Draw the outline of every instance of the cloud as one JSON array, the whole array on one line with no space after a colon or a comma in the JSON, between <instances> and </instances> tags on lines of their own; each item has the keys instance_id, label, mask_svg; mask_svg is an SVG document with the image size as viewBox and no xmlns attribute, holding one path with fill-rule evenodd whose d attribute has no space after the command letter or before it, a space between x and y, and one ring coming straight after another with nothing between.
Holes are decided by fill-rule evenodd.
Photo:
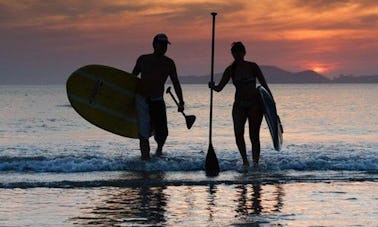
<instances>
[{"instance_id":1,"label":"cloud","mask_svg":"<svg viewBox=\"0 0 378 227\"><path fill-rule=\"evenodd\" d=\"M0 59L4 59L1 65L9 70L24 61L26 65L36 69L55 64L52 59L56 57L62 65L66 62L66 68L70 68L74 64L105 61L114 64L132 66L138 54L151 50L151 39L157 33L166 32L174 44L168 51L185 69L181 69L187 74L203 74L207 72L209 55L209 44L211 36L211 19L210 12L214 11L218 12L216 28L216 64L221 68L232 60L229 54L229 46L232 41L241 40L251 47L248 57L257 60L261 63L275 64L284 68L317 60L326 59L324 65L334 65L338 67L349 67L354 61L348 59L348 65L345 56L354 55L362 58L364 62L372 62L366 60L366 56L377 60L378 2L369 0L330 0L284 0L280 1L270 0L237 0L233 1L219 0L215 1L195 0L140 0L136 1L106 0L80 1L76 0L18 0L16 1L0 1L0 31L2 38L0 45ZM376 64L371 63L370 70L376 69Z\"/></svg>"},{"instance_id":2,"label":"cloud","mask_svg":"<svg viewBox=\"0 0 378 227\"><path fill-rule=\"evenodd\" d=\"M309 11L317 12L326 11L332 11L336 8L342 7L346 5L348 5L356 1L346 0L308 0L304 1L300 0L295 0L293 1L292 2L294 7L300 7L304 8Z\"/></svg>"}]
</instances>

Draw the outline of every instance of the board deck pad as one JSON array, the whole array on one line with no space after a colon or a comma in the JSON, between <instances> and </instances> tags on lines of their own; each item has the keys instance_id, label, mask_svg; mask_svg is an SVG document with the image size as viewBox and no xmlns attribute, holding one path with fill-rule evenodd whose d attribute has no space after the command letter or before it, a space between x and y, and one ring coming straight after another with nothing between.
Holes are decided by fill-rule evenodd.
<instances>
[{"instance_id":1,"label":"board deck pad","mask_svg":"<svg viewBox=\"0 0 378 227\"><path fill-rule=\"evenodd\" d=\"M67 81L66 86L67 94L69 101L76 112L89 122L105 130L118 135L133 138L138 138L137 119L137 115L135 105L135 100L136 90L139 79L131 74L121 70L112 67L101 65L88 65L80 68L71 74Z\"/></svg>"}]
</instances>

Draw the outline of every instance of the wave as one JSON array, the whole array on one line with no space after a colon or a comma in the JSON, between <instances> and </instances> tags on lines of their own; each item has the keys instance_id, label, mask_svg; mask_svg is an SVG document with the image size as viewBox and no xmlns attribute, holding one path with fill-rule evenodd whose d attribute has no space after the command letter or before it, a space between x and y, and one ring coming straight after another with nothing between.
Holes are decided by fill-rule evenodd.
<instances>
[{"instance_id":1,"label":"wave","mask_svg":"<svg viewBox=\"0 0 378 227\"><path fill-rule=\"evenodd\" d=\"M102 146L80 146L57 148L46 147L42 148L21 146L14 148L6 148L0 149L0 188L33 188L37 187L60 188L105 187L136 187L147 186L191 185L230 184L244 184L265 183L269 184L293 182L321 182L344 181L378 181L378 163L377 146L374 142L367 144L325 144L292 144L287 146L280 152L273 151L269 148L262 148L260 163L258 170L251 167L247 169L243 168L239 153L235 151L216 149L221 171L217 178L207 178L204 169L206 152L200 151L199 147L195 146L174 152L169 150L162 158L154 157L148 162L140 160L139 151L134 149L127 152L111 152L121 145L113 144L113 149L103 151Z\"/></svg>"},{"instance_id":2,"label":"wave","mask_svg":"<svg viewBox=\"0 0 378 227\"><path fill-rule=\"evenodd\" d=\"M151 161L147 162L141 161L138 156L123 156L117 155L113 156L103 155L94 155L80 154L82 155L50 156L23 156L19 157L5 156L0 156L0 172L34 172L41 173L45 172L66 173L84 172L107 171L129 171L133 172L146 171L179 171L183 172L192 171L200 171L204 169L204 154L189 156L168 156L159 158L153 157ZM285 170L308 171L361 171L378 172L378 158L375 152L338 153L330 152L326 153L322 152L314 153L307 152L308 154L297 152L290 153L286 152L270 152L261 156L259 168L265 171L281 171ZM222 171L238 171L243 167L237 152L219 152L218 156L220 167Z\"/></svg>"}]
</instances>

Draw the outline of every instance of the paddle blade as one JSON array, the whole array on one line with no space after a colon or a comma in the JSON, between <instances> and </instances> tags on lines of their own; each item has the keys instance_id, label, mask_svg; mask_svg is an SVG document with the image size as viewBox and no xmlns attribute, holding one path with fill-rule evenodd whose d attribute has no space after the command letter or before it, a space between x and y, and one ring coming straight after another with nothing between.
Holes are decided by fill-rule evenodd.
<instances>
[{"instance_id":1,"label":"paddle blade","mask_svg":"<svg viewBox=\"0 0 378 227\"><path fill-rule=\"evenodd\" d=\"M205 167L206 175L209 176L216 176L218 175L220 170L218 160L217 158L213 147L210 143L206 157Z\"/></svg>"},{"instance_id":2,"label":"paddle blade","mask_svg":"<svg viewBox=\"0 0 378 227\"><path fill-rule=\"evenodd\" d=\"M191 128L193 125L196 119L196 116L192 115L188 115L190 116L185 116L186 124L188 129L192 129Z\"/></svg>"}]
</instances>

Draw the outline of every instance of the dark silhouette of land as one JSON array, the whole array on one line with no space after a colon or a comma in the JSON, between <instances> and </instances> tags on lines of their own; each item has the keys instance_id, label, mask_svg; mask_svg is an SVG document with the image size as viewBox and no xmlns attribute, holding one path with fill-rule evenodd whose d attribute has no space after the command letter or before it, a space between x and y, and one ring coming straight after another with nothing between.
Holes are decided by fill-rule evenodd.
<instances>
[{"instance_id":1,"label":"dark silhouette of land","mask_svg":"<svg viewBox=\"0 0 378 227\"><path fill-rule=\"evenodd\" d=\"M338 78L330 79L316 72L311 70L307 70L300 72L290 72L279 68L274 66L261 66L261 69L268 83L378 83L378 75L372 76L348 76L340 75ZM180 81L185 84L207 84L209 80L210 76L208 74L203 76L181 76ZM219 81L223 73L215 73L214 76L215 81Z\"/></svg>"},{"instance_id":2,"label":"dark silhouette of land","mask_svg":"<svg viewBox=\"0 0 378 227\"><path fill-rule=\"evenodd\" d=\"M300 72L291 72L287 71L275 66L263 66L259 65L268 83L284 83L288 84L313 83L378 83L378 75L360 75L356 76L346 75L341 75L335 78L330 79L322 75L311 70L307 70ZM0 85L9 85L13 84L26 85L36 85L59 84L65 84L66 81L69 75L63 76L58 78L47 78L39 77L35 75L31 75L27 77L14 76L12 77L5 77L4 73L0 73ZM210 75L192 76L179 76L180 82L184 84L207 84L210 79ZM222 73L214 73L214 80L219 82L222 75Z\"/></svg>"},{"instance_id":3,"label":"dark silhouette of land","mask_svg":"<svg viewBox=\"0 0 378 227\"><path fill-rule=\"evenodd\" d=\"M378 75L376 76L357 76L359 77L353 76L346 76L342 75L332 80L332 82L337 83L378 83Z\"/></svg>"}]
</instances>

